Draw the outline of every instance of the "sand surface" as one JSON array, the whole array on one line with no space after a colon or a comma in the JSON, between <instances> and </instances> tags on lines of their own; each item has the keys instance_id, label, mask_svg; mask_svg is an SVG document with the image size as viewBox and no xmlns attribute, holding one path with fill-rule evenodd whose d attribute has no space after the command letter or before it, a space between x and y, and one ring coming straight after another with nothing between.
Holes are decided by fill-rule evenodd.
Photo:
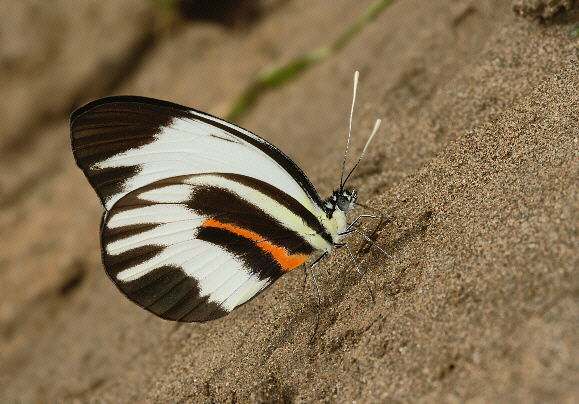
<instances>
[{"instance_id":1,"label":"sand surface","mask_svg":"<svg viewBox=\"0 0 579 404\"><path fill-rule=\"evenodd\" d=\"M69 143L68 115L76 106L105 95L132 94L161 98L223 116L231 102L265 67L283 63L333 41L372 3L368 1L268 1L260 18L233 28L209 22L184 21L148 1L16 2L2 0L0 6L0 402L13 403L98 402L241 402L333 403L432 402L464 403L503 402L578 402L579 387L579 39L568 34L579 21L579 10L574 1L396 1L371 22L345 47L285 85L265 93L238 123L277 145L304 170L324 198L338 185L347 131L354 70L361 71L353 125L352 156L358 156L377 117L384 123L350 184L359 190L360 201L396 218L382 224L372 238L397 259L391 260L353 236L350 242L375 298L374 303L345 251L337 251L316 270L323 298L320 328L310 344L317 314L317 298L311 282L302 291L303 271L299 269L283 277L259 297L221 320L202 324L179 324L163 321L129 302L108 279L101 265L98 229L102 209L97 197L74 162ZM361 228L371 234L376 223L366 222Z\"/></svg>"}]
</instances>

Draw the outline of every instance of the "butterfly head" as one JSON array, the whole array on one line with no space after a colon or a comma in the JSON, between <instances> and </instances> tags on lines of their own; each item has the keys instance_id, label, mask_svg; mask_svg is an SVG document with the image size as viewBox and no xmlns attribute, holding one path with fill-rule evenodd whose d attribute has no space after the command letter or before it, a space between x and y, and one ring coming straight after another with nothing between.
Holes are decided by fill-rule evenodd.
<instances>
[{"instance_id":1,"label":"butterfly head","mask_svg":"<svg viewBox=\"0 0 579 404\"><path fill-rule=\"evenodd\" d=\"M357 193L355 189L339 189L334 191L330 197L324 202L324 209L326 214L328 218L332 218L333 213L338 210L344 213L348 211L355 202L357 197Z\"/></svg>"}]
</instances>

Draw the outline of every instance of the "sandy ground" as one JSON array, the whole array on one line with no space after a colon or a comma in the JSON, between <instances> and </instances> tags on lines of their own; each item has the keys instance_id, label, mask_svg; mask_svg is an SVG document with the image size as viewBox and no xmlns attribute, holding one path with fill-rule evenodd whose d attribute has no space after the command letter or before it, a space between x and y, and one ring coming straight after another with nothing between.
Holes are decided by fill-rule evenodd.
<instances>
[{"instance_id":1,"label":"sandy ground","mask_svg":"<svg viewBox=\"0 0 579 404\"><path fill-rule=\"evenodd\" d=\"M340 51L286 85L266 93L239 123L275 144L297 161L324 197L336 187L346 138L354 70L361 71L351 155L359 154L376 118L383 118L384 124L351 182L359 190L360 200L396 218L380 226L375 239L399 261L393 261L356 239L350 240L376 299L375 304L344 251L338 251L317 268L323 299L321 323L313 342L309 343L316 321L317 299L310 283L302 292L302 270L286 275L261 296L221 320L202 324L174 324L157 318L123 298L101 267L98 228L102 207L73 160L69 143L68 116L75 107L100 96L124 93L153 96L223 115L229 104L264 67L282 63L332 41L372 3L364 1L269 2L260 20L231 29L213 23L182 21L146 1L18 2L0 1L0 401L9 403L78 402L334 402L355 403L408 402L577 402L579 395L579 39L567 35L579 19L579 11L573 1L396 1Z\"/></svg>"}]
</instances>

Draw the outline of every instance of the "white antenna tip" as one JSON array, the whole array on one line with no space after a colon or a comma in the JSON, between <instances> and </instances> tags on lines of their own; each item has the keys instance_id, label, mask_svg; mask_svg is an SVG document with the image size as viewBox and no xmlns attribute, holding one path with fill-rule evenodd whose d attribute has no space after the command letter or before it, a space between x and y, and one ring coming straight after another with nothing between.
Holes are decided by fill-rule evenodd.
<instances>
[{"instance_id":1,"label":"white antenna tip","mask_svg":"<svg viewBox=\"0 0 579 404\"><path fill-rule=\"evenodd\" d=\"M377 119L375 123L374 128L371 135L370 136L367 141L360 157L360 161L368 146L375 135L376 134L381 123L381 119Z\"/></svg>"}]
</instances>

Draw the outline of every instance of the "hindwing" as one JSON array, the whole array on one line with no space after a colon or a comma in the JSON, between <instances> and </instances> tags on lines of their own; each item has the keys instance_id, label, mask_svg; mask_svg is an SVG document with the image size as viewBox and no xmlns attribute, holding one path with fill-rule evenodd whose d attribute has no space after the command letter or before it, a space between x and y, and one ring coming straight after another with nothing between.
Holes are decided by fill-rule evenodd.
<instances>
[{"instance_id":1,"label":"hindwing","mask_svg":"<svg viewBox=\"0 0 579 404\"><path fill-rule=\"evenodd\" d=\"M203 174L165 179L135 190L117 201L104 220L102 230L103 261L108 274L124 294L141 306L163 318L182 321L205 321L220 317L257 295L287 271L302 264L313 250L301 234L308 229L296 212L287 207L291 197L278 191L272 192L272 187L257 180L229 174ZM258 196L261 203L259 207L245 198Z\"/></svg>"}]
</instances>

